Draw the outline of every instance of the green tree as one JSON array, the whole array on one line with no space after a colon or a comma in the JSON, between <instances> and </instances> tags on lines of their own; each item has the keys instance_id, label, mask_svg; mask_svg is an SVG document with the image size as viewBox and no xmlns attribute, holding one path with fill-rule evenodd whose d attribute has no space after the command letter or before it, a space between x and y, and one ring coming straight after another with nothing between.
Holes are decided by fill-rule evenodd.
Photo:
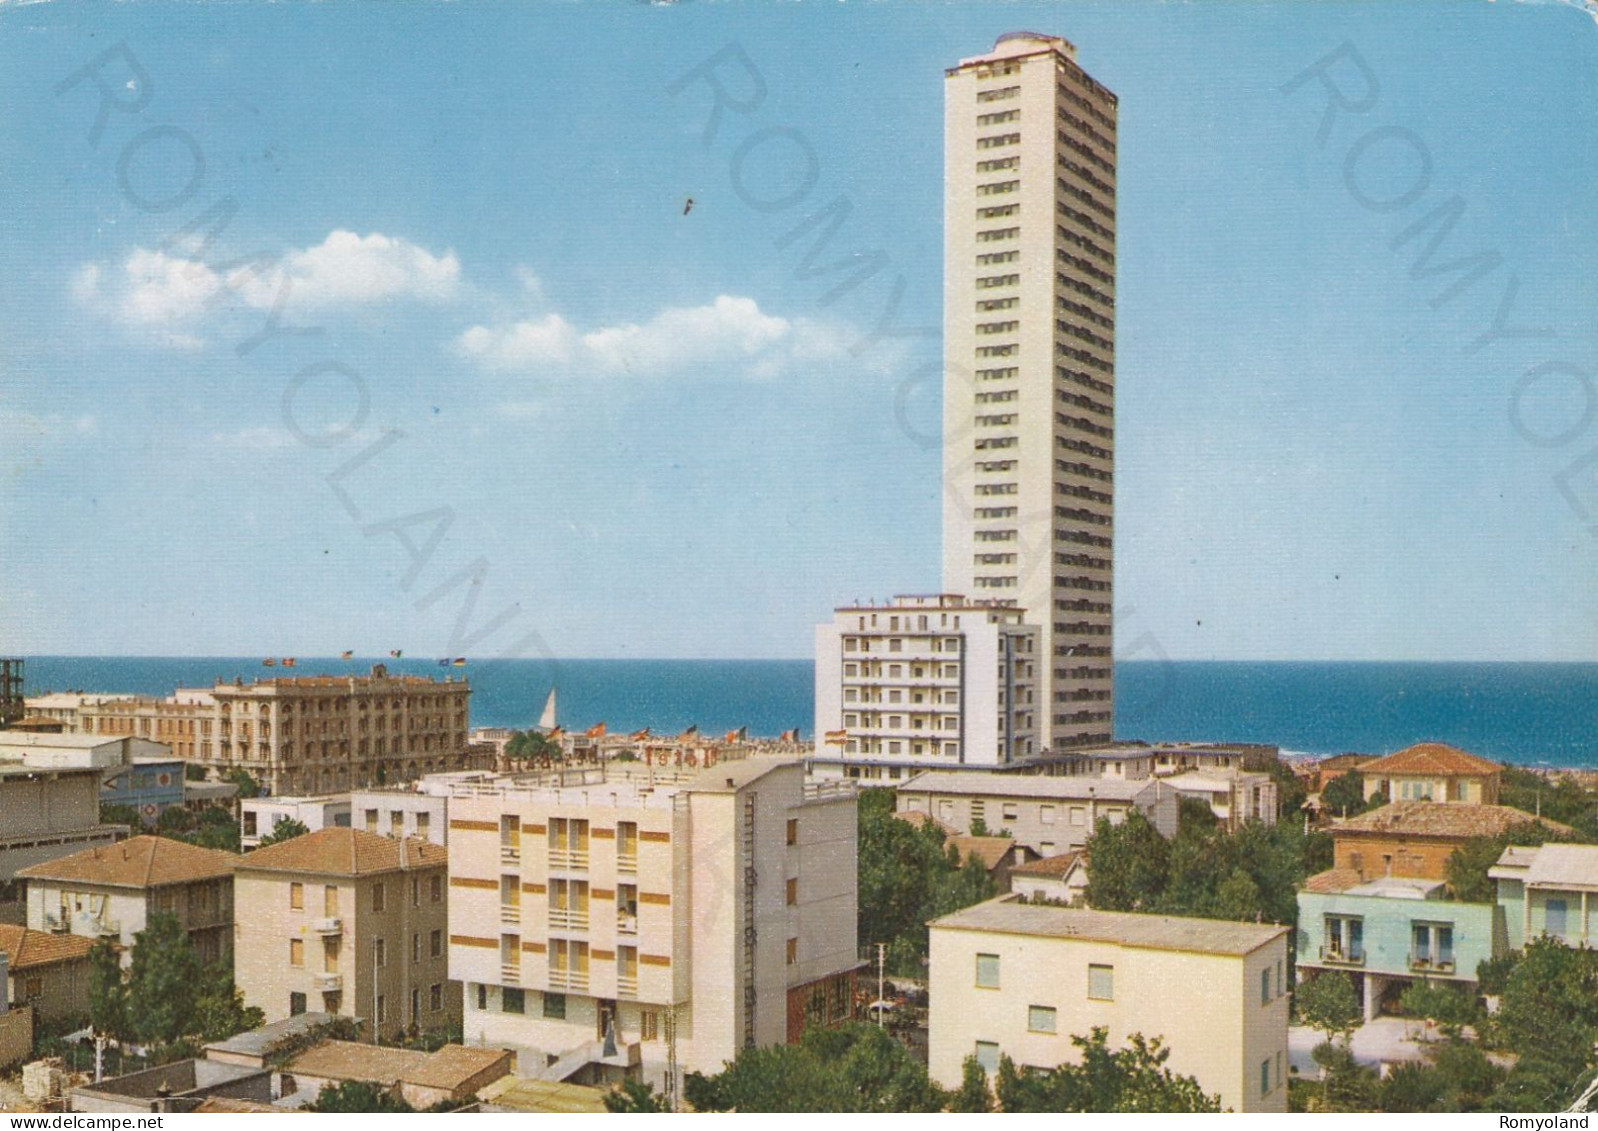
<instances>
[{"instance_id":1,"label":"green tree","mask_svg":"<svg viewBox=\"0 0 1598 1131\"><path fill-rule=\"evenodd\" d=\"M1354 1030L1364 1022L1357 993L1348 975L1339 971L1327 971L1296 987L1294 1007L1301 1022L1327 1034L1328 1038L1334 1035L1342 1035L1346 1046Z\"/></svg>"},{"instance_id":2,"label":"green tree","mask_svg":"<svg viewBox=\"0 0 1598 1131\"><path fill-rule=\"evenodd\" d=\"M238 797L242 799L259 797L263 795L261 782L242 768L234 768L221 772L220 777L221 781L236 785L238 789Z\"/></svg>"},{"instance_id":3,"label":"green tree","mask_svg":"<svg viewBox=\"0 0 1598 1131\"><path fill-rule=\"evenodd\" d=\"M699 1111L780 1112L938 1112L947 1105L949 1096L928 1079L925 1068L896 1040L875 1025L856 1023L836 1029L809 1028L797 1045L745 1048L717 1074L689 1073L683 1090L690 1105Z\"/></svg>"},{"instance_id":4,"label":"green tree","mask_svg":"<svg viewBox=\"0 0 1598 1131\"><path fill-rule=\"evenodd\" d=\"M607 1111L614 1113L659 1113L667 1110L661 1097L656 1096L652 1085L636 1079L628 1078L615 1088L605 1094L604 1101Z\"/></svg>"},{"instance_id":5,"label":"green tree","mask_svg":"<svg viewBox=\"0 0 1598 1131\"><path fill-rule=\"evenodd\" d=\"M90 1025L97 1034L119 1043L131 1039L134 1035L128 1012L128 991L118 953L108 938L101 938L94 943L89 952L89 997Z\"/></svg>"},{"instance_id":6,"label":"green tree","mask_svg":"<svg viewBox=\"0 0 1598 1131\"><path fill-rule=\"evenodd\" d=\"M1488 1040L1519 1058L1492 1099L1492 1107L1505 1110L1556 1110L1567 1105L1577 1092L1577 1083L1595 1068L1594 1042L1598 1037L1598 952L1585 948L1573 949L1552 938L1541 937L1528 941L1520 960L1506 976L1499 1009L1486 1027Z\"/></svg>"},{"instance_id":7,"label":"green tree","mask_svg":"<svg viewBox=\"0 0 1598 1131\"><path fill-rule=\"evenodd\" d=\"M174 913L158 911L149 916L146 928L135 935L129 972L128 1007L133 1029L140 1040L167 1043L195 1033L196 1002L202 974L201 964L193 945Z\"/></svg>"},{"instance_id":8,"label":"green tree","mask_svg":"<svg viewBox=\"0 0 1598 1131\"><path fill-rule=\"evenodd\" d=\"M514 759L548 758L559 761L564 752L558 741L552 741L543 733L529 730L515 732L507 743L505 749L507 756Z\"/></svg>"},{"instance_id":9,"label":"green tree","mask_svg":"<svg viewBox=\"0 0 1598 1131\"><path fill-rule=\"evenodd\" d=\"M1492 903L1496 898L1496 882L1487 875L1509 846L1538 846L1556 838L1546 826L1533 819L1513 825L1499 836L1472 838L1450 855L1445 865L1445 874L1454 897L1464 902Z\"/></svg>"},{"instance_id":10,"label":"green tree","mask_svg":"<svg viewBox=\"0 0 1598 1131\"><path fill-rule=\"evenodd\" d=\"M258 847L266 847L270 845L280 843L310 833L309 828L302 822L296 819L287 817L279 817L275 822L270 833L262 837L259 842Z\"/></svg>"},{"instance_id":11,"label":"green tree","mask_svg":"<svg viewBox=\"0 0 1598 1131\"><path fill-rule=\"evenodd\" d=\"M204 782L207 777L207 769L205 765L198 763L185 763L185 781Z\"/></svg>"},{"instance_id":12,"label":"green tree","mask_svg":"<svg viewBox=\"0 0 1598 1131\"><path fill-rule=\"evenodd\" d=\"M1365 811L1367 807L1364 791L1364 778L1358 770L1349 770L1328 783L1321 792L1321 801L1324 811L1335 816L1353 816Z\"/></svg>"},{"instance_id":13,"label":"green tree","mask_svg":"<svg viewBox=\"0 0 1598 1131\"><path fill-rule=\"evenodd\" d=\"M127 825L136 832L141 828L143 823L141 816L135 807L123 804L101 804L100 809L100 822L107 824Z\"/></svg>"},{"instance_id":14,"label":"green tree","mask_svg":"<svg viewBox=\"0 0 1598 1131\"><path fill-rule=\"evenodd\" d=\"M157 820L157 829L163 835L181 834L190 831L194 826L194 817L189 811L180 805L170 805L162 810Z\"/></svg>"},{"instance_id":15,"label":"green tree","mask_svg":"<svg viewBox=\"0 0 1598 1131\"><path fill-rule=\"evenodd\" d=\"M1399 1000L1400 1009L1405 1013L1437 1024L1446 1036L1457 1036L1461 1029L1476 1022L1480 1012L1474 998L1446 983L1422 979L1411 983L1402 993Z\"/></svg>"},{"instance_id":16,"label":"green tree","mask_svg":"<svg viewBox=\"0 0 1598 1131\"><path fill-rule=\"evenodd\" d=\"M219 961L204 968L195 1003L195 1030L200 1039L207 1042L223 1040L236 1034L260 1027L264 1022L264 1013L260 1008L245 1005L243 994L235 985L230 962Z\"/></svg>"},{"instance_id":17,"label":"green tree","mask_svg":"<svg viewBox=\"0 0 1598 1131\"><path fill-rule=\"evenodd\" d=\"M995 1085L999 1110L1006 1112L1219 1112L1219 1098L1206 1094L1194 1078L1174 1075L1165 1064L1170 1054L1159 1038L1145 1039L1141 1033L1132 1034L1123 1048L1110 1049L1105 1027L1095 1027L1088 1036L1072 1036L1072 1042L1080 1052L1080 1062L1047 1069L1016 1068L1007 1057L1002 1057Z\"/></svg>"},{"instance_id":18,"label":"green tree","mask_svg":"<svg viewBox=\"0 0 1598 1131\"><path fill-rule=\"evenodd\" d=\"M989 1088L987 1072L974 1056L967 1056L962 1065L962 1079L960 1087L951 1095L948 1110L957 1113L985 1113L993 1110L993 1099Z\"/></svg>"},{"instance_id":19,"label":"green tree","mask_svg":"<svg viewBox=\"0 0 1598 1131\"><path fill-rule=\"evenodd\" d=\"M325 1085L319 1093L317 1099L307 1110L320 1113L409 1113L415 1110L392 1090L374 1082L366 1081L346 1081L337 1085Z\"/></svg>"},{"instance_id":20,"label":"green tree","mask_svg":"<svg viewBox=\"0 0 1598 1131\"><path fill-rule=\"evenodd\" d=\"M1134 809L1121 824L1113 824L1106 818L1100 817L1086 845L1088 881L1084 898L1090 907L1102 910L1137 911L1151 908L1164 893L1168 877L1169 845L1142 813Z\"/></svg>"},{"instance_id":21,"label":"green tree","mask_svg":"<svg viewBox=\"0 0 1598 1131\"><path fill-rule=\"evenodd\" d=\"M1376 1073L1358 1064L1348 1043L1338 1044L1329 1040L1317 1046L1312 1052L1312 1057L1322 1069L1321 1110L1331 1112L1370 1112L1378 1102L1378 1078Z\"/></svg>"}]
</instances>

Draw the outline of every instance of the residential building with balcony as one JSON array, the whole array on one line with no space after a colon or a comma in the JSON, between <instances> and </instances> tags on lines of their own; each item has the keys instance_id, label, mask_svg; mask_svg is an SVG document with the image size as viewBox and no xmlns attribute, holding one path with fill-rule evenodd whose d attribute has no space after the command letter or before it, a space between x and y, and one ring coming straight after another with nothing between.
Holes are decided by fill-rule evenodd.
<instances>
[{"instance_id":1,"label":"residential building with balcony","mask_svg":"<svg viewBox=\"0 0 1598 1131\"><path fill-rule=\"evenodd\" d=\"M973 1056L991 1075L1006 1055L1019 1067L1051 1068L1079 1057L1071 1038L1104 1026L1111 1047L1122 1047L1134 1033L1161 1038L1170 1052L1166 1067L1175 1074L1191 1076L1227 1110L1286 1113L1288 1024L1286 970L1289 927L1023 904L1010 895L934 920L930 925L929 1073L943 1087L959 1087L965 1058Z\"/></svg>"},{"instance_id":2,"label":"residential building with balcony","mask_svg":"<svg viewBox=\"0 0 1598 1131\"><path fill-rule=\"evenodd\" d=\"M1502 772L1501 765L1444 744L1427 742L1414 745L1389 755L1366 762L1358 767L1367 800L1380 794L1392 802L1423 801L1477 805L1498 804Z\"/></svg>"},{"instance_id":3,"label":"residential building with balcony","mask_svg":"<svg viewBox=\"0 0 1598 1131\"><path fill-rule=\"evenodd\" d=\"M23 869L17 876L24 881L28 926L35 930L72 933L93 939L110 938L121 948L124 966L130 963L135 936L145 928L152 913L173 913L205 963L215 962L233 951L234 897L233 869L239 857L227 852L198 847L163 837L142 835L110 845L98 846Z\"/></svg>"},{"instance_id":4,"label":"residential building with balcony","mask_svg":"<svg viewBox=\"0 0 1598 1131\"><path fill-rule=\"evenodd\" d=\"M684 773L621 765L457 784L450 796L450 974L465 985L465 1042L517 1048L524 1075L588 1084L636 1074L661 1089L680 1085L678 1071L716 1072L742 1048L795 1041L807 1025L835 1023L852 1016L856 944L856 812L853 786L846 782L807 784L799 761L757 758Z\"/></svg>"},{"instance_id":5,"label":"residential building with balcony","mask_svg":"<svg viewBox=\"0 0 1598 1131\"><path fill-rule=\"evenodd\" d=\"M1026 623L1021 609L990 601L971 601L957 594L899 596L882 605L837 608L833 621L816 629L814 775L894 780L930 768L996 769L1040 758L1046 744L1039 676L1044 659L1038 652L1038 628Z\"/></svg>"},{"instance_id":6,"label":"residential building with balcony","mask_svg":"<svg viewBox=\"0 0 1598 1131\"><path fill-rule=\"evenodd\" d=\"M492 750L468 743L469 684L463 679L436 679L392 674L380 663L366 676L299 676L216 683L212 688L180 689L166 699L137 698L88 704L80 710L79 724L85 732L101 735L133 735L170 744L174 756L218 770L245 769L272 794L312 795L410 781L432 772L492 767Z\"/></svg>"},{"instance_id":7,"label":"residential building with balcony","mask_svg":"<svg viewBox=\"0 0 1598 1131\"><path fill-rule=\"evenodd\" d=\"M1598 945L1598 845L1548 843L1538 847L1508 847L1488 875L1496 881L1497 903L1504 917L1508 948L1521 949L1529 939L1544 935L1560 939L1568 945L1584 947Z\"/></svg>"},{"instance_id":8,"label":"residential building with balcony","mask_svg":"<svg viewBox=\"0 0 1598 1131\"><path fill-rule=\"evenodd\" d=\"M1118 825L1134 810L1142 812L1163 836L1175 836L1179 819L1179 794L1161 779L1128 780L1079 776L927 772L899 785L895 803L899 812L923 814L966 836L979 821L989 833L1012 836L1017 844L1044 858L1084 848L1100 817Z\"/></svg>"},{"instance_id":9,"label":"residential building with balcony","mask_svg":"<svg viewBox=\"0 0 1598 1131\"><path fill-rule=\"evenodd\" d=\"M362 1018L386 1040L408 1030L441 1031L457 1029L461 1020L460 983L450 980L446 938L448 927L448 851L426 840L391 838L352 828L326 828L247 853L237 864L238 945L235 957L235 981L248 1004L260 1007L269 1023L309 1011Z\"/></svg>"},{"instance_id":10,"label":"residential building with balcony","mask_svg":"<svg viewBox=\"0 0 1598 1131\"><path fill-rule=\"evenodd\" d=\"M1345 870L1365 880L1387 877L1446 880L1447 858L1473 838L1501 836L1517 826L1536 821L1552 834L1571 834L1570 826L1514 808L1496 805L1445 804L1423 801L1396 802L1349 819L1334 822L1328 827L1334 843L1334 869Z\"/></svg>"},{"instance_id":11,"label":"residential building with balcony","mask_svg":"<svg viewBox=\"0 0 1598 1131\"><path fill-rule=\"evenodd\" d=\"M1475 990L1478 965L1505 950L1504 909L1489 903L1468 903L1447 899L1446 884L1436 879L1388 877L1365 880L1349 869L1333 869L1309 878L1298 895L1299 916L1296 943L1297 978L1301 981L1332 971L1345 972L1352 978L1368 1021L1394 1005L1405 988L1418 980L1438 980Z\"/></svg>"}]
</instances>

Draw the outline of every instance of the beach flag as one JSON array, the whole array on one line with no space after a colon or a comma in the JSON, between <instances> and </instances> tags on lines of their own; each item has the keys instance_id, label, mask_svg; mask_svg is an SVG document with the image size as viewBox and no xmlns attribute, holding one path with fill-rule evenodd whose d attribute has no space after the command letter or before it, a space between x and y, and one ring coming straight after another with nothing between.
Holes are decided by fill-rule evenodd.
<instances>
[{"instance_id":1,"label":"beach flag","mask_svg":"<svg viewBox=\"0 0 1598 1131\"><path fill-rule=\"evenodd\" d=\"M592 739L602 737L606 734L606 723L602 721L584 732L584 737Z\"/></svg>"},{"instance_id":2,"label":"beach flag","mask_svg":"<svg viewBox=\"0 0 1598 1131\"><path fill-rule=\"evenodd\" d=\"M438 666L443 667L449 667L451 662L448 658L444 658L437 661Z\"/></svg>"},{"instance_id":3,"label":"beach flag","mask_svg":"<svg viewBox=\"0 0 1598 1131\"><path fill-rule=\"evenodd\" d=\"M788 742L798 742L798 729L783 731L779 741Z\"/></svg>"},{"instance_id":4,"label":"beach flag","mask_svg":"<svg viewBox=\"0 0 1598 1131\"><path fill-rule=\"evenodd\" d=\"M458 657L452 660L452 666L459 667L465 667L468 661L463 657Z\"/></svg>"},{"instance_id":5,"label":"beach flag","mask_svg":"<svg viewBox=\"0 0 1598 1131\"><path fill-rule=\"evenodd\" d=\"M629 737L629 741L636 742L640 742L646 740L650 737L650 728L646 728L632 733Z\"/></svg>"},{"instance_id":6,"label":"beach flag","mask_svg":"<svg viewBox=\"0 0 1598 1131\"><path fill-rule=\"evenodd\" d=\"M847 730L827 731L823 742L828 745L844 745L847 739Z\"/></svg>"},{"instance_id":7,"label":"beach flag","mask_svg":"<svg viewBox=\"0 0 1598 1131\"><path fill-rule=\"evenodd\" d=\"M684 741L693 737L698 733L697 723L690 726L678 736L678 741Z\"/></svg>"},{"instance_id":8,"label":"beach flag","mask_svg":"<svg viewBox=\"0 0 1598 1131\"><path fill-rule=\"evenodd\" d=\"M554 741L559 739L565 733L563 728L555 727L546 734L545 738L550 741Z\"/></svg>"},{"instance_id":9,"label":"beach flag","mask_svg":"<svg viewBox=\"0 0 1598 1131\"><path fill-rule=\"evenodd\" d=\"M262 665L266 667L271 667L276 666L276 660L273 658L266 658L262 660Z\"/></svg>"},{"instance_id":10,"label":"beach flag","mask_svg":"<svg viewBox=\"0 0 1598 1131\"><path fill-rule=\"evenodd\" d=\"M286 667L292 667L296 666L296 659L293 657L286 657L281 660L281 666Z\"/></svg>"},{"instance_id":11,"label":"beach flag","mask_svg":"<svg viewBox=\"0 0 1598 1131\"><path fill-rule=\"evenodd\" d=\"M392 658L401 658L403 654L402 650L397 649L389 651L389 656Z\"/></svg>"},{"instance_id":12,"label":"beach flag","mask_svg":"<svg viewBox=\"0 0 1598 1131\"><path fill-rule=\"evenodd\" d=\"M344 660L349 660L353 658L353 651L341 651L340 658Z\"/></svg>"}]
</instances>

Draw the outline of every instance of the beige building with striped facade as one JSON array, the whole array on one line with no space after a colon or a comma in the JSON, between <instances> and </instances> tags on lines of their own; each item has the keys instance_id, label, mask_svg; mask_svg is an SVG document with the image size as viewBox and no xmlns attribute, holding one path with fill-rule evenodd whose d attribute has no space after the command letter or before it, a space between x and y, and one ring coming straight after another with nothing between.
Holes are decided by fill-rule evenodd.
<instances>
[{"instance_id":1,"label":"beige building with striped facade","mask_svg":"<svg viewBox=\"0 0 1598 1131\"><path fill-rule=\"evenodd\" d=\"M1052 752L1112 740L1112 602L1117 97L1081 70L1073 45L1057 37L1021 32L1002 36L991 52L962 60L945 74L944 443L944 589L977 598L1005 599L1023 608L1040 629L1042 734Z\"/></svg>"},{"instance_id":2,"label":"beige building with striped facade","mask_svg":"<svg viewBox=\"0 0 1598 1131\"><path fill-rule=\"evenodd\" d=\"M836 1023L851 1015L856 954L856 813L852 785L806 786L800 762L749 758L690 773L590 769L456 786L450 798L450 974L465 985L465 1042L518 1048L523 1072L585 1083L638 1075L661 1088L687 1071L715 1072L742 1047L795 1040L807 1025Z\"/></svg>"}]
</instances>

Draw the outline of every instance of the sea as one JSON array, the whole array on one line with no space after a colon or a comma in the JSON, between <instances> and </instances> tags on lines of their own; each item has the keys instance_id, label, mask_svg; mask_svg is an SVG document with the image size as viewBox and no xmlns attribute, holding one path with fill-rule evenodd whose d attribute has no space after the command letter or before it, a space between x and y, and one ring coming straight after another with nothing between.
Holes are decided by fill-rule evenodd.
<instances>
[{"instance_id":1,"label":"sea","mask_svg":"<svg viewBox=\"0 0 1598 1131\"><path fill-rule=\"evenodd\" d=\"M1116 738L1124 740L1257 742L1277 744L1287 756L1390 752L1419 741L1446 742L1485 757L1531 766L1598 769L1598 664L1540 663L1191 662L1142 660L1117 662ZM471 681L471 726L526 727L535 724L551 689L556 690L558 723L569 730L605 723L611 731L680 732L693 725L710 734L746 727L753 736L775 736L790 728L813 735L813 664L806 660L484 660L447 668L425 659L297 657L293 669L264 668L259 658L96 657L38 656L25 658L26 694L73 690L163 696L175 689L290 674L363 674L379 662L394 672Z\"/></svg>"}]
</instances>

